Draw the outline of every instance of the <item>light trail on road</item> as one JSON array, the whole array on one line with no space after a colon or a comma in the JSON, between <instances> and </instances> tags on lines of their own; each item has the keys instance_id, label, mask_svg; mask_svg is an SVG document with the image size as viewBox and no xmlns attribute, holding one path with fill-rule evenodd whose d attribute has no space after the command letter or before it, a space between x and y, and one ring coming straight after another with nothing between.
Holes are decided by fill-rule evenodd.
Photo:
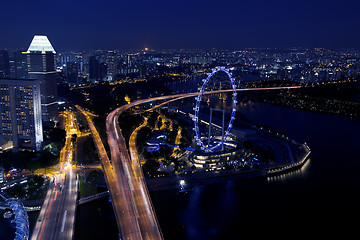
<instances>
[{"instance_id":1,"label":"light trail on road","mask_svg":"<svg viewBox=\"0 0 360 240\"><path fill-rule=\"evenodd\" d=\"M73 134L78 134L79 131L74 112L65 112L66 118L66 122L65 126L66 132L66 138L65 145L61 151L58 167L59 167L59 172L54 171L53 176L54 181L50 183L48 192L34 229L31 240L45 240L49 239L53 240L68 239L72 239L74 232L75 215L77 194L77 184L76 175L72 169L71 162L73 157L74 145L71 140Z\"/></svg>"}]
</instances>

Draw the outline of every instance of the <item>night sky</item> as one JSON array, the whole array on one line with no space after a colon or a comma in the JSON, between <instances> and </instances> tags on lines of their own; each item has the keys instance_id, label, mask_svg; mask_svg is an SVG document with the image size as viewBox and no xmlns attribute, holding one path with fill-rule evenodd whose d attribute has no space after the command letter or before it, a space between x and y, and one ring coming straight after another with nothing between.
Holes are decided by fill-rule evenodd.
<instances>
[{"instance_id":1,"label":"night sky","mask_svg":"<svg viewBox=\"0 0 360 240\"><path fill-rule=\"evenodd\" d=\"M360 1L340 0L301 0L295 1L271 0L258 0L238 1L222 0L218 1L208 0L141 0L133 1L111 0L70 0L55 1L43 0L6 0L1 2L1 27L0 48L26 49L29 45L34 34L43 34L48 36L56 50L119 49L138 49L146 47L154 49L183 48L199 48L240 49L252 47L297 47L354 48L360 49Z\"/></svg>"}]
</instances>

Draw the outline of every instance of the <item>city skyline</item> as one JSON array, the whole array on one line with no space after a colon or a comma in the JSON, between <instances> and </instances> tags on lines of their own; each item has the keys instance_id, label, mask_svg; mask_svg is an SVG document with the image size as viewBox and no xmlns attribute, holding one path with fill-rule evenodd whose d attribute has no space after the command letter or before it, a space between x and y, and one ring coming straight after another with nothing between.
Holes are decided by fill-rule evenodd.
<instances>
[{"instance_id":1,"label":"city skyline","mask_svg":"<svg viewBox=\"0 0 360 240\"><path fill-rule=\"evenodd\" d=\"M188 49L197 48L206 49L215 48L224 49L263 48L283 48L297 46L308 48L318 47L331 48L360 48L360 33L356 30L360 20L356 11L360 4L344 0L341 5L334 1L326 1L290 3L286 1L278 0L270 3L266 1L246 2L224 1L220 3L213 1L185 1L178 2L154 1L150 2L142 1L122 3L110 0L107 4L99 5L92 1L63 2L59 4L45 4L41 2L4 3L4 12L1 17L3 22L7 22L2 32L8 37L0 39L0 47L18 49L25 48L27 44L23 39L29 39L35 34L47 35L52 43L61 51L74 49L141 49L147 47L153 49L183 48ZM34 14L28 9L35 9L42 14ZM16 9L16 18L14 18L12 9ZM27 28L22 27L24 22L28 23ZM52 18L52 21L43 21L47 18ZM23 7L16 8L19 4Z\"/></svg>"}]
</instances>

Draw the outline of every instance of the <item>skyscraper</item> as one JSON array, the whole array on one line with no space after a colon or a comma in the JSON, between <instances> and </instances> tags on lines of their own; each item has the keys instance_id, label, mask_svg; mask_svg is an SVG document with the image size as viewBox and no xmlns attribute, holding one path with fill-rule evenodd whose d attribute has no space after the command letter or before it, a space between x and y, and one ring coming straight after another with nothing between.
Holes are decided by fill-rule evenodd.
<instances>
[{"instance_id":1,"label":"skyscraper","mask_svg":"<svg viewBox=\"0 0 360 240\"><path fill-rule=\"evenodd\" d=\"M67 62L66 65L66 79L69 85L78 85L79 83L78 75L79 69L79 63L77 62Z\"/></svg>"},{"instance_id":2,"label":"skyscraper","mask_svg":"<svg viewBox=\"0 0 360 240\"><path fill-rule=\"evenodd\" d=\"M103 63L100 63L96 56L91 56L89 59L89 80L93 82L96 81L103 81L106 76L107 69L107 65Z\"/></svg>"},{"instance_id":3,"label":"skyscraper","mask_svg":"<svg viewBox=\"0 0 360 240\"><path fill-rule=\"evenodd\" d=\"M9 58L8 51L6 50L0 50L0 78L9 78L10 76Z\"/></svg>"},{"instance_id":4,"label":"skyscraper","mask_svg":"<svg viewBox=\"0 0 360 240\"><path fill-rule=\"evenodd\" d=\"M54 49L46 36L35 35L27 51L28 77L32 79L40 79L40 84L42 116L43 122L53 121L57 119L58 115L58 104L57 83L57 79L56 64L55 55L56 53Z\"/></svg>"},{"instance_id":5,"label":"skyscraper","mask_svg":"<svg viewBox=\"0 0 360 240\"><path fill-rule=\"evenodd\" d=\"M107 79L108 81L112 81L114 80L117 73L117 68L116 55L115 51L108 51L107 56L106 62L107 64Z\"/></svg>"},{"instance_id":6,"label":"skyscraper","mask_svg":"<svg viewBox=\"0 0 360 240\"><path fill-rule=\"evenodd\" d=\"M27 53L21 50L14 52L15 66L15 75L17 79L27 79L28 77L28 68L27 57Z\"/></svg>"},{"instance_id":7,"label":"skyscraper","mask_svg":"<svg viewBox=\"0 0 360 240\"><path fill-rule=\"evenodd\" d=\"M4 145L10 141L12 141L14 148L40 150L43 139L41 111L40 80L31 79L0 79L0 145Z\"/></svg>"}]
</instances>

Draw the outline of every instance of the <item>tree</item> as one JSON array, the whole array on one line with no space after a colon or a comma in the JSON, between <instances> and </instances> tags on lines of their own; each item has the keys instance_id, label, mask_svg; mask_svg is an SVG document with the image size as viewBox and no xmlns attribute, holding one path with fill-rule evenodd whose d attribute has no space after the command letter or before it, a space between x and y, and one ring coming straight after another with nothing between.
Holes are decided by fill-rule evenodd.
<instances>
[{"instance_id":1,"label":"tree","mask_svg":"<svg viewBox=\"0 0 360 240\"><path fill-rule=\"evenodd\" d=\"M66 135L66 131L62 129L58 128L52 128L51 130L50 128L48 134L51 142L65 142Z\"/></svg>"},{"instance_id":2,"label":"tree","mask_svg":"<svg viewBox=\"0 0 360 240\"><path fill-rule=\"evenodd\" d=\"M77 139L77 134L72 134L71 139L72 142L75 143Z\"/></svg>"},{"instance_id":3,"label":"tree","mask_svg":"<svg viewBox=\"0 0 360 240\"><path fill-rule=\"evenodd\" d=\"M168 130L170 126L170 122L169 121L165 121L165 125L167 129L168 127Z\"/></svg>"},{"instance_id":4,"label":"tree","mask_svg":"<svg viewBox=\"0 0 360 240\"><path fill-rule=\"evenodd\" d=\"M157 127L160 131L160 129L162 125L162 119L160 116L158 119Z\"/></svg>"},{"instance_id":5,"label":"tree","mask_svg":"<svg viewBox=\"0 0 360 240\"><path fill-rule=\"evenodd\" d=\"M154 176L157 171L157 170L160 166L160 165L157 161L153 160L147 160L143 166L142 165L143 169L144 173L145 173L149 176Z\"/></svg>"}]
</instances>

